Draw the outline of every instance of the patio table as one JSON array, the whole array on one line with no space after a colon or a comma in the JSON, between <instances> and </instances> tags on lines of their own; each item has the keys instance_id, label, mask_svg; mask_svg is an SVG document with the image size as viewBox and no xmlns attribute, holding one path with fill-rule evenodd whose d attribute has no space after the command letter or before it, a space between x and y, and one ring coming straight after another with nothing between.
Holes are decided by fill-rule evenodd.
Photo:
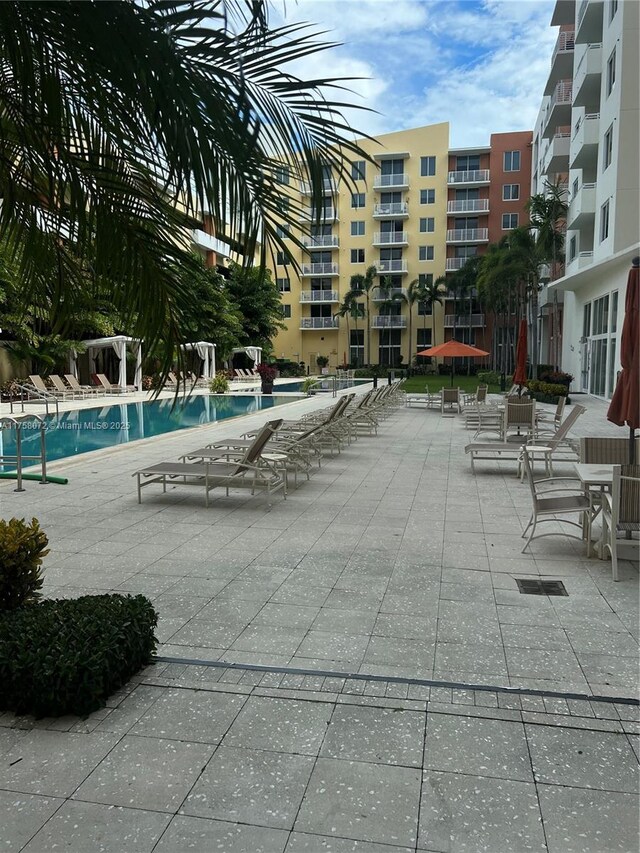
<instances>
[{"instance_id":1,"label":"patio table","mask_svg":"<svg viewBox=\"0 0 640 853\"><path fill-rule=\"evenodd\" d=\"M613 479L613 464L575 463L576 474L585 488L590 501L590 510L592 521L600 508L595 504L601 504L601 493L611 490ZM601 560L603 557L602 533L597 545L597 554ZM587 541L587 556L591 556L591 543Z\"/></svg>"}]
</instances>

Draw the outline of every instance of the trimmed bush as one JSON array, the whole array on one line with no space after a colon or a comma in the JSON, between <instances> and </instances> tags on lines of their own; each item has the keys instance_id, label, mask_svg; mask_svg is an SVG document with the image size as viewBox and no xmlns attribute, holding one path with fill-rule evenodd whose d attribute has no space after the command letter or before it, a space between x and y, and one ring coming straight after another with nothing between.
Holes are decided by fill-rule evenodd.
<instances>
[{"instance_id":1,"label":"trimmed bush","mask_svg":"<svg viewBox=\"0 0 640 853\"><path fill-rule=\"evenodd\" d=\"M37 717L69 714L86 715L104 706L107 698L134 674L151 661L157 642L154 632L157 622L157 615L148 599L140 595L134 597L114 594L63 600L50 600L4 613L0 617L0 710L32 714Z\"/></svg>"},{"instance_id":2,"label":"trimmed bush","mask_svg":"<svg viewBox=\"0 0 640 853\"><path fill-rule=\"evenodd\" d=\"M532 396L536 399L545 402L557 402L558 396L568 396L568 386L564 384L557 384L533 380L529 380L526 384Z\"/></svg>"},{"instance_id":3,"label":"trimmed bush","mask_svg":"<svg viewBox=\"0 0 640 853\"><path fill-rule=\"evenodd\" d=\"M48 539L35 517L29 525L22 519L13 518L8 521L0 520L0 611L9 610L36 602L40 597L40 590L43 584L42 573L40 567L43 559L49 552L47 548Z\"/></svg>"}]
</instances>

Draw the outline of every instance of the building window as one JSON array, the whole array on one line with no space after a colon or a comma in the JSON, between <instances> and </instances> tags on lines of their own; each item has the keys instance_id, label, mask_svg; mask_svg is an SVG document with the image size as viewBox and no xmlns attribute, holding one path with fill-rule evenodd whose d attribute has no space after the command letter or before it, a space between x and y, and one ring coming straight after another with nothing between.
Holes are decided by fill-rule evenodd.
<instances>
[{"instance_id":1,"label":"building window","mask_svg":"<svg viewBox=\"0 0 640 853\"><path fill-rule=\"evenodd\" d=\"M363 236L365 233L365 221L351 221L351 236Z\"/></svg>"},{"instance_id":2,"label":"building window","mask_svg":"<svg viewBox=\"0 0 640 853\"><path fill-rule=\"evenodd\" d=\"M606 92L607 96L610 94L614 86L616 77L616 51L615 47L609 58L607 63L606 86Z\"/></svg>"},{"instance_id":3,"label":"building window","mask_svg":"<svg viewBox=\"0 0 640 853\"><path fill-rule=\"evenodd\" d=\"M276 225L276 233L277 237L282 238L289 238L290 234L289 230L289 226L284 224Z\"/></svg>"},{"instance_id":4,"label":"building window","mask_svg":"<svg viewBox=\"0 0 640 853\"><path fill-rule=\"evenodd\" d=\"M277 183L284 185L288 185L290 180L290 174L288 166L278 166L275 170L275 179Z\"/></svg>"},{"instance_id":5,"label":"building window","mask_svg":"<svg viewBox=\"0 0 640 853\"><path fill-rule=\"evenodd\" d=\"M421 189L420 192L420 204L435 204L435 189Z\"/></svg>"},{"instance_id":6,"label":"building window","mask_svg":"<svg viewBox=\"0 0 640 853\"><path fill-rule=\"evenodd\" d=\"M427 329L421 328L423 329L417 329L417 340L416 342L418 351L431 346L432 344L432 329L428 328Z\"/></svg>"},{"instance_id":7,"label":"building window","mask_svg":"<svg viewBox=\"0 0 640 853\"><path fill-rule=\"evenodd\" d=\"M276 202L276 206L279 212L285 214L288 212L290 204L290 199L286 196L281 195L277 198Z\"/></svg>"},{"instance_id":8,"label":"building window","mask_svg":"<svg viewBox=\"0 0 640 853\"><path fill-rule=\"evenodd\" d=\"M282 317L285 319L291 318L291 305L286 304L282 304L281 307L282 313Z\"/></svg>"},{"instance_id":9,"label":"building window","mask_svg":"<svg viewBox=\"0 0 640 853\"><path fill-rule=\"evenodd\" d=\"M613 123L606 132L604 137L603 154L603 173L611 163L613 151Z\"/></svg>"},{"instance_id":10,"label":"building window","mask_svg":"<svg viewBox=\"0 0 640 853\"><path fill-rule=\"evenodd\" d=\"M355 209L360 208L364 208L365 204L365 193L352 193L351 198L351 207Z\"/></svg>"},{"instance_id":11,"label":"building window","mask_svg":"<svg viewBox=\"0 0 640 853\"><path fill-rule=\"evenodd\" d=\"M420 287L424 287L433 285L433 279L434 281L433 273L421 273L418 277Z\"/></svg>"},{"instance_id":12,"label":"building window","mask_svg":"<svg viewBox=\"0 0 640 853\"><path fill-rule=\"evenodd\" d=\"M358 249L352 249L350 254L351 258L351 263L365 263L365 250L360 248Z\"/></svg>"},{"instance_id":13,"label":"building window","mask_svg":"<svg viewBox=\"0 0 640 853\"><path fill-rule=\"evenodd\" d=\"M609 217L610 203L608 199L601 207L600 220L600 242L601 242L607 239L609 235Z\"/></svg>"},{"instance_id":14,"label":"building window","mask_svg":"<svg viewBox=\"0 0 640 853\"><path fill-rule=\"evenodd\" d=\"M520 184L506 184L502 186L503 192L502 196L503 200L508 201L519 200L520 196Z\"/></svg>"},{"instance_id":15,"label":"building window","mask_svg":"<svg viewBox=\"0 0 640 853\"><path fill-rule=\"evenodd\" d=\"M520 151L504 151L504 172L520 171Z\"/></svg>"},{"instance_id":16,"label":"building window","mask_svg":"<svg viewBox=\"0 0 640 853\"><path fill-rule=\"evenodd\" d=\"M429 261L434 260L434 248L433 244L428 246L419 246L419 261Z\"/></svg>"},{"instance_id":17,"label":"building window","mask_svg":"<svg viewBox=\"0 0 640 853\"><path fill-rule=\"evenodd\" d=\"M435 217L424 217L419 219L419 230L423 233L427 233L434 232L435 228Z\"/></svg>"},{"instance_id":18,"label":"building window","mask_svg":"<svg viewBox=\"0 0 640 853\"><path fill-rule=\"evenodd\" d=\"M350 330L350 364L357 366L364 363L364 340L365 334L363 329L359 329L357 330Z\"/></svg>"},{"instance_id":19,"label":"building window","mask_svg":"<svg viewBox=\"0 0 640 853\"><path fill-rule=\"evenodd\" d=\"M508 213L502 215L502 230L511 230L518 227L518 213Z\"/></svg>"},{"instance_id":20,"label":"building window","mask_svg":"<svg viewBox=\"0 0 640 853\"><path fill-rule=\"evenodd\" d=\"M428 177L435 176L436 172L436 156L426 156L420 158L420 173L422 177Z\"/></svg>"},{"instance_id":21,"label":"building window","mask_svg":"<svg viewBox=\"0 0 640 853\"><path fill-rule=\"evenodd\" d=\"M359 160L351 162L351 178L354 180L364 180L366 173L366 164L364 160Z\"/></svg>"},{"instance_id":22,"label":"building window","mask_svg":"<svg viewBox=\"0 0 640 853\"><path fill-rule=\"evenodd\" d=\"M282 278L276 278L277 288L279 292L290 292L291 289L290 280L287 276Z\"/></svg>"},{"instance_id":23,"label":"building window","mask_svg":"<svg viewBox=\"0 0 640 853\"><path fill-rule=\"evenodd\" d=\"M574 260L576 256L577 252L577 240L575 235L571 237L569 244L569 260L570 262Z\"/></svg>"},{"instance_id":24,"label":"building window","mask_svg":"<svg viewBox=\"0 0 640 853\"><path fill-rule=\"evenodd\" d=\"M277 251L276 261L277 265L288 265L291 259L289 253L282 251Z\"/></svg>"},{"instance_id":25,"label":"building window","mask_svg":"<svg viewBox=\"0 0 640 853\"><path fill-rule=\"evenodd\" d=\"M609 21L612 21L616 14L618 7L618 0L610 0L609 9Z\"/></svg>"}]
</instances>

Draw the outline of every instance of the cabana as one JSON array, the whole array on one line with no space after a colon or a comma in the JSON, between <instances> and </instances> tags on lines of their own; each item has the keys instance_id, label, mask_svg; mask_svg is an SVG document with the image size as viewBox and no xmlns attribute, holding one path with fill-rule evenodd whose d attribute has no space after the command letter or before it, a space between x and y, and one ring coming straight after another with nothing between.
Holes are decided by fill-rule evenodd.
<instances>
[{"instance_id":1,"label":"cabana","mask_svg":"<svg viewBox=\"0 0 640 853\"><path fill-rule=\"evenodd\" d=\"M254 363L254 370L262 359L262 348L255 346L248 346L232 349L232 357L239 353L245 353Z\"/></svg>"},{"instance_id":2,"label":"cabana","mask_svg":"<svg viewBox=\"0 0 640 853\"><path fill-rule=\"evenodd\" d=\"M201 376L206 379L210 379L214 377L216 373L216 358L215 356L216 344L203 341L181 344L181 348L186 351L195 351L200 359L202 359L204 363Z\"/></svg>"},{"instance_id":3,"label":"cabana","mask_svg":"<svg viewBox=\"0 0 640 853\"><path fill-rule=\"evenodd\" d=\"M126 354L129 347L135 355L135 362L134 385L140 391L142 380L142 340L121 335L82 341L86 348L92 373L95 373L95 359L98 350L112 348L119 362L119 374L117 384L123 388L127 386ZM69 358L69 372L78 378L77 361L78 353L72 349Z\"/></svg>"}]
</instances>

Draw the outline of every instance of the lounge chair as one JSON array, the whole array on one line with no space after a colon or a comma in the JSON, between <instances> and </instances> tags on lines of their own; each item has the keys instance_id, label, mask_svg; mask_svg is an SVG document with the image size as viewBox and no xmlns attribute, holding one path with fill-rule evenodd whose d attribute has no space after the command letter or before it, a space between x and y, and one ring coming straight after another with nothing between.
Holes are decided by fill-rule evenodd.
<instances>
[{"instance_id":1,"label":"lounge chair","mask_svg":"<svg viewBox=\"0 0 640 853\"><path fill-rule=\"evenodd\" d=\"M53 386L53 394L59 394L63 400L70 399L84 398L86 396L84 390L77 391L66 385L60 376L52 374L48 377Z\"/></svg>"},{"instance_id":2,"label":"lounge chair","mask_svg":"<svg viewBox=\"0 0 640 853\"><path fill-rule=\"evenodd\" d=\"M205 505L209 507L209 490L216 488L224 488L228 497L230 488L250 488L253 495L256 489L266 491L269 509L271 506L271 495L281 489L286 499L286 480L282 471L261 456L265 446L282 421L271 421L263 426L240 461L234 462L204 461L199 463L165 462L139 470L132 475L137 477L138 503L141 503L141 489L156 482L161 484L165 493L168 485L178 486L182 485L205 488Z\"/></svg>"},{"instance_id":3,"label":"lounge chair","mask_svg":"<svg viewBox=\"0 0 640 853\"><path fill-rule=\"evenodd\" d=\"M512 460L518 462L518 474L522 479L527 471L522 466L522 456L524 448L528 451L531 468L536 460L541 458L544 463L546 476L553 476L552 460L555 454L563 453L563 458L574 459L576 455L574 450L567 442L567 435L578 417L586 411L585 407L576 404L553 436L540 440L523 438L522 443L512 441L506 442L473 442L465 447L465 453L470 454L471 462L471 470L475 474L475 461L480 460L507 461Z\"/></svg>"},{"instance_id":4,"label":"lounge chair","mask_svg":"<svg viewBox=\"0 0 640 853\"><path fill-rule=\"evenodd\" d=\"M638 547L637 539L630 542L633 532L640 532L640 465L614 465L611 494L602 493L602 558L607 549L611 555L613 580L618 582L618 546L633 544L634 548ZM623 533L626 538L620 539L618 533ZM637 564L637 551L634 555Z\"/></svg>"},{"instance_id":5,"label":"lounge chair","mask_svg":"<svg viewBox=\"0 0 640 853\"><path fill-rule=\"evenodd\" d=\"M522 535L523 539L530 533L522 550L523 554L534 538L541 538L553 535L563 535L569 538L590 541L592 516L590 499L585 495L580 479L574 478L550 478L534 481L530 457L525 448L523 455L523 462L531 491L533 507L531 517ZM571 525L580 529L580 535L576 536L567 532L555 530L549 533L535 534L538 525L552 521L555 527L558 523ZM581 518L578 522L566 517L577 514Z\"/></svg>"},{"instance_id":6,"label":"lounge chair","mask_svg":"<svg viewBox=\"0 0 640 853\"><path fill-rule=\"evenodd\" d=\"M107 394L119 394L131 392L136 390L135 386L128 385L124 387L117 384L112 384L108 379L105 374L96 373L91 375L96 378L98 384L102 387Z\"/></svg>"},{"instance_id":7,"label":"lounge chair","mask_svg":"<svg viewBox=\"0 0 640 853\"><path fill-rule=\"evenodd\" d=\"M59 399L66 399L66 395L63 395L61 392L54 389L48 388L44 380L38 375L29 375L29 381L38 394L50 399L56 398ZM67 394L69 393L67 389Z\"/></svg>"},{"instance_id":8,"label":"lounge chair","mask_svg":"<svg viewBox=\"0 0 640 853\"><path fill-rule=\"evenodd\" d=\"M104 393L103 388L93 385L94 386L81 385L73 374L65 374L64 377L72 390L77 393L81 393L86 396L94 395L100 395Z\"/></svg>"}]
</instances>

